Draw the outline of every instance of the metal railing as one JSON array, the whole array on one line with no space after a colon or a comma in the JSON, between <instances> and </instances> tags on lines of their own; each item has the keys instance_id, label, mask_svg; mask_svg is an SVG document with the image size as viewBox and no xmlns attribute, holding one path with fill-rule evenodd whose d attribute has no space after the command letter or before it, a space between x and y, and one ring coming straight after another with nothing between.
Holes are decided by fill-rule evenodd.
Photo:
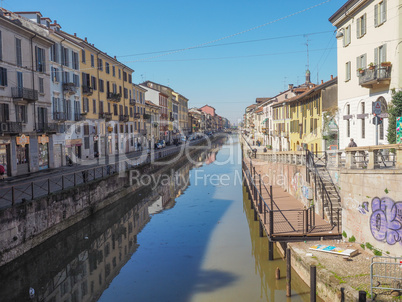
<instances>
[{"instance_id":1,"label":"metal railing","mask_svg":"<svg viewBox=\"0 0 402 302\"><path fill-rule=\"evenodd\" d=\"M107 95L107 99L112 101L115 102L120 102L121 100L121 94L119 93L108 92Z\"/></svg>"},{"instance_id":2,"label":"metal railing","mask_svg":"<svg viewBox=\"0 0 402 302\"><path fill-rule=\"evenodd\" d=\"M20 99L21 98L28 101L37 101L38 99L38 91L33 89L27 88L16 87L12 87L12 98L16 98Z\"/></svg>"},{"instance_id":3,"label":"metal railing","mask_svg":"<svg viewBox=\"0 0 402 302\"><path fill-rule=\"evenodd\" d=\"M56 123L36 123L36 132L39 133L64 133L62 132L66 129L60 125Z\"/></svg>"},{"instance_id":4,"label":"metal railing","mask_svg":"<svg viewBox=\"0 0 402 302\"><path fill-rule=\"evenodd\" d=\"M376 298L373 296L379 294L374 292L374 289L384 291L384 290L397 291L402 291L402 257L395 257L377 256L371 257L370 272L371 298Z\"/></svg>"},{"instance_id":5,"label":"metal railing","mask_svg":"<svg viewBox=\"0 0 402 302\"><path fill-rule=\"evenodd\" d=\"M368 68L364 70L362 74L360 74L359 79L359 84L363 86L378 82L380 82L384 80L389 80L391 77L391 68L389 67L382 67L376 66L372 69Z\"/></svg>"},{"instance_id":6,"label":"metal railing","mask_svg":"<svg viewBox=\"0 0 402 302\"><path fill-rule=\"evenodd\" d=\"M22 123L20 122L1 122L0 125L0 133L21 133L22 131Z\"/></svg>"},{"instance_id":7,"label":"metal railing","mask_svg":"<svg viewBox=\"0 0 402 302\"><path fill-rule=\"evenodd\" d=\"M17 203L35 199L41 197L96 180L106 178L114 174L126 171L150 164L152 160L161 160L172 155L180 152L181 147L174 147L167 149L154 150L153 154L145 155L141 158L140 156L130 159L118 161L112 164L89 166L77 171L60 175L53 175L50 177L37 180L28 181L10 186L0 187L0 204L5 202L9 205L13 206ZM189 146L200 144L206 139L203 138L196 141L188 142ZM114 155L109 155L110 159Z\"/></svg>"},{"instance_id":8,"label":"metal railing","mask_svg":"<svg viewBox=\"0 0 402 302\"><path fill-rule=\"evenodd\" d=\"M67 113L63 112L53 112L53 120L62 121L64 121L68 119Z\"/></svg>"},{"instance_id":9,"label":"metal railing","mask_svg":"<svg viewBox=\"0 0 402 302\"><path fill-rule=\"evenodd\" d=\"M83 85L82 88L82 93L85 95L89 96L93 94L93 89L92 87Z\"/></svg>"}]
</instances>

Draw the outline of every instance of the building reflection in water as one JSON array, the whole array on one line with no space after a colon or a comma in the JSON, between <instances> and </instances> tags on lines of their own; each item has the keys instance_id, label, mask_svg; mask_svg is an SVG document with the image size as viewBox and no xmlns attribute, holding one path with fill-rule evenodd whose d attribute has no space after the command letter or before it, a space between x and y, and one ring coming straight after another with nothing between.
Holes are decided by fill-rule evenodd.
<instances>
[{"instance_id":1,"label":"building reflection in water","mask_svg":"<svg viewBox=\"0 0 402 302\"><path fill-rule=\"evenodd\" d=\"M174 169L172 173L154 190L148 187L117 202L113 205L98 212L92 217L80 222L52 238L0 269L0 293L1 301L38 301L61 302L96 301L135 252L139 245L137 241L137 235L150 220L151 216L165 209L174 207L176 198L182 194L189 185L189 171L195 165L188 163ZM196 158L204 162L207 158L211 158L211 151L204 150ZM213 144L214 154L218 151L224 140ZM35 291L35 296L32 300L28 294L31 286Z\"/></svg>"}]
</instances>

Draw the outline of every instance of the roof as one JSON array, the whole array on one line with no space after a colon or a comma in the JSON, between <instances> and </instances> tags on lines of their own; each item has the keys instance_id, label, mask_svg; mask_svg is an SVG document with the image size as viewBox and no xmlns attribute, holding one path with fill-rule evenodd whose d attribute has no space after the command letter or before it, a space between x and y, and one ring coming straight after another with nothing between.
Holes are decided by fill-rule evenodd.
<instances>
[{"instance_id":1,"label":"roof","mask_svg":"<svg viewBox=\"0 0 402 302\"><path fill-rule=\"evenodd\" d=\"M256 107L258 105L255 104L253 104L245 108L250 108L251 109Z\"/></svg>"},{"instance_id":2,"label":"roof","mask_svg":"<svg viewBox=\"0 0 402 302\"><path fill-rule=\"evenodd\" d=\"M287 103L293 102L313 93L317 91L321 90L334 84L337 83L337 77L334 78L326 82L316 86L310 89L299 95L285 101Z\"/></svg>"},{"instance_id":3,"label":"roof","mask_svg":"<svg viewBox=\"0 0 402 302\"><path fill-rule=\"evenodd\" d=\"M256 103L258 103L258 104L269 100L272 98L270 97L266 98L256 98Z\"/></svg>"},{"instance_id":4,"label":"roof","mask_svg":"<svg viewBox=\"0 0 402 302\"><path fill-rule=\"evenodd\" d=\"M146 106L147 105L160 108L160 107L161 106L157 105L151 101L147 100L145 102Z\"/></svg>"},{"instance_id":5,"label":"roof","mask_svg":"<svg viewBox=\"0 0 402 302\"><path fill-rule=\"evenodd\" d=\"M21 14L19 15L28 14L39 14L41 18L42 16L41 12L37 11L20 11L18 12L13 12L16 14Z\"/></svg>"},{"instance_id":6,"label":"roof","mask_svg":"<svg viewBox=\"0 0 402 302\"><path fill-rule=\"evenodd\" d=\"M261 107L259 108L254 112L257 113L263 112L263 108Z\"/></svg>"}]
</instances>

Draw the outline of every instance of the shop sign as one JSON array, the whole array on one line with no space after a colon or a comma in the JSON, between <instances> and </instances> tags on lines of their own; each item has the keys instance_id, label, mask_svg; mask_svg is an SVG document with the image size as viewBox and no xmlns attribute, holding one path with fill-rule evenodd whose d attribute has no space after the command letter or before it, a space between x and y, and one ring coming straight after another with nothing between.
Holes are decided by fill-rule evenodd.
<instances>
[{"instance_id":1,"label":"shop sign","mask_svg":"<svg viewBox=\"0 0 402 302\"><path fill-rule=\"evenodd\" d=\"M107 128L109 133L113 132L113 128L114 127L110 126Z\"/></svg>"},{"instance_id":2,"label":"shop sign","mask_svg":"<svg viewBox=\"0 0 402 302\"><path fill-rule=\"evenodd\" d=\"M29 144L29 136L25 136L24 134L20 135L22 136L16 137L16 141L17 145L22 145L20 146L25 147L25 145Z\"/></svg>"},{"instance_id":3,"label":"shop sign","mask_svg":"<svg viewBox=\"0 0 402 302\"><path fill-rule=\"evenodd\" d=\"M49 137L45 135L41 135L43 136L38 136L38 144L42 144L44 145L48 143L49 143Z\"/></svg>"},{"instance_id":4,"label":"shop sign","mask_svg":"<svg viewBox=\"0 0 402 302\"><path fill-rule=\"evenodd\" d=\"M82 139L69 139L71 140L66 140L66 147L77 146L81 146L82 144Z\"/></svg>"},{"instance_id":5,"label":"shop sign","mask_svg":"<svg viewBox=\"0 0 402 302\"><path fill-rule=\"evenodd\" d=\"M0 145L9 144L11 143L11 140L7 139L9 140L0 140Z\"/></svg>"}]
</instances>

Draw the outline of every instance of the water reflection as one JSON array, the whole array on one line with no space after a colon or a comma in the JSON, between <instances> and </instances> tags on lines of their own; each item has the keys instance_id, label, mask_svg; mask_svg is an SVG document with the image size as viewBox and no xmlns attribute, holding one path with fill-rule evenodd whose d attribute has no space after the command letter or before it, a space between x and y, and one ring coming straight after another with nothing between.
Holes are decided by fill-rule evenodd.
<instances>
[{"instance_id":1,"label":"water reflection","mask_svg":"<svg viewBox=\"0 0 402 302\"><path fill-rule=\"evenodd\" d=\"M189 177L190 170L194 167L195 163L180 163L168 177L168 181L161 183L156 190L152 190L151 186L143 189L135 194L126 197L120 201L53 237L44 243L28 252L16 260L2 267L0 271L0 293L1 301L47 301L51 302L62 301L76 302L81 301L96 301L136 251L139 246L137 236L155 213L174 207L176 198L183 194L190 184ZM193 158L195 162L210 162L226 139L222 139L212 145L213 151L209 150L199 151ZM218 272L207 272L199 277L205 280L204 284L209 284L208 289L213 281L217 286L222 283L230 282L231 276L224 276ZM35 290L35 297L31 299L28 292L31 287ZM201 282L199 290L205 289Z\"/></svg>"}]
</instances>

